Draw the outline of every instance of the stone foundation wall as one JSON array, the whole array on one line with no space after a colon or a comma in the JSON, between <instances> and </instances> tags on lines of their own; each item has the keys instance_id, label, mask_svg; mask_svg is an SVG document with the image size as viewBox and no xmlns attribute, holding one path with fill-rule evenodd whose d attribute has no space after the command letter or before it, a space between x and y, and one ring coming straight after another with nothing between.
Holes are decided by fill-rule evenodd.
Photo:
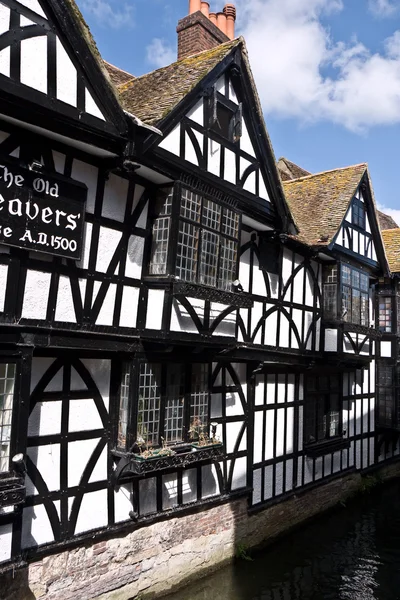
<instances>
[{"instance_id":1,"label":"stone foundation wall","mask_svg":"<svg viewBox=\"0 0 400 600\"><path fill-rule=\"evenodd\" d=\"M246 499L241 499L206 509L199 513L185 515L139 528L125 535L46 557L24 569L0 577L0 600L129 600L137 595L151 597L165 593L189 580L216 569L234 557L236 545L243 544L249 548L270 542L284 532L336 505L352 495L362 487L362 478L359 472L333 480L324 485L299 494L252 515L248 516ZM400 476L400 462L382 468L379 474L383 480Z\"/></svg>"}]
</instances>

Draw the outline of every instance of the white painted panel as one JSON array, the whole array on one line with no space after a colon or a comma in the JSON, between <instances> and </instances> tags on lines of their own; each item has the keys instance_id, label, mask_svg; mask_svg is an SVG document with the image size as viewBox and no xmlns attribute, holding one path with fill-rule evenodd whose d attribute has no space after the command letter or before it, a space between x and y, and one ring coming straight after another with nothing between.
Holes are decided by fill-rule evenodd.
<instances>
[{"instance_id":1,"label":"white painted panel","mask_svg":"<svg viewBox=\"0 0 400 600\"><path fill-rule=\"evenodd\" d=\"M283 491L290 491L293 487L293 459L290 459L286 461L286 467L285 486L285 490Z\"/></svg>"},{"instance_id":2,"label":"white painted panel","mask_svg":"<svg viewBox=\"0 0 400 600\"><path fill-rule=\"evenodd\" d=\"M154 513L157 511L156 490L156 478L155 477L139 481L139 492L140 514L142 515Z\"/></svg>"},{"instance_id":3,"label":"white painted panel","mask_svg":"<svg viewBox=\"0 0 400 600\"><path fill-rule=\"evenodd\" d=\"M254 471L253 476L253 490L252 503L253 505L261 502L261 482L262 470L258 469Z\"/></svg>"},{"instance_id":4,"label":"white painted panel","mask_svg":"<svg viewBox=\"0 0 400 600\"><path fill-rule=\"evenodd\" d=\"M97 179L98 169L93 166L78 160L74 160L72 170L71 177L85 184L88 188L86 208L86 211L92 213L94 212L95 201L97 185Z\"/></svg>"},{"instance_id":5,"label":"white painted panel","mask_svg":"<svg viewBox=\"0 0 400 600\"><path fill-rule=\"evenodd\" d=\"M366 232L371 233L371 229L368 215L366 213L365 216L365 224L366 224L365 228Z\"/></svg>"},{"instance_id":6,"label":"white painted panel","mask_svg":"<svg viewBox=\"0 0 400 600\"><path fill-rule=\"evenodd\" d=\"M28 270L26 280L22 313L22 318L41 320L46 319L47 305L51 278L51 274L32 270Z\"/></svg>"},{"instance_id":7,"label":"white painted panel","mask_svg":"<svg viewBox=\"0 0 400 600\"><path fill-rule=\"evenodd\" d=\"M337 330L335 329L326 329L325 332L325 351L332 352L336 352L337 350Z\"/></svg>"},{"instance_id":8,"label":"white painted panel","mask_svg":"<svg viewBox=\"0 0 400 600\"><path fill-rule=\"evenodd\" d=\"M62 401L47 401L45 402L40 402L36 404L29 418L28 427L28 436L40 436L56 434L61 434L61 417Z\"/></svg>"},{"instance_id":9,"label":"white painted panel","mask_svg":"<svg viewBox=\"0 0 400 600\"><path fill-rule=\"evenodd\" d=\"M240 139L240 149L247 153L248 154L253 157L257 157L254 151L253 145L251 141L248 129L246 124L245 119L243 119L242 124L242 135Z\"/></svg>"},{"instance_id":10,"label":"white painted panel","mask_svg":"<svg viewBox=\"0 0 400 600\"><path fill-rule=\"evenodd\" d=\"M246 485L246 475L247 469L246 471L247 457L242 457L237 459L236 459L233 472L232 483L232 490L247 486Z\"/></svg>"},{"instance_id":11,"label":"white painted panel","mask_svg":"<svg viewBox=\"0 0 400 600\"><path fill-rule=\"evenodd\" d=\"M74 367L72 367L71 370L71 378L70 389L74 391L88 390L87 389L87 387L83 380Z\"/></svg>"},{"instance_id":12,"label":"white painted panel","mask_svg":"<svg viewBox=\"0 0 400 600\"><path fill-rule=\"evenodd\" d=\"M0 265L0 312L4 312L4 306L6 289L7 281L8 269L8 265Z\"/></svg>"},{"instance_id":13,"label":"white painted panel","mask_svg":"<svg viewBox=\"0 0 400 600\"><path fill-rule=\"evenodd\" d=\"M272 498L273 492L273 465L265 467L264 474L264 480L265 484L264 491L264 500L268 500L268 499Z\"/></svg>"},{"instance_id":14,"label":"white painted panel","mask_svg":"<svg viewBox=\"0 0 400 600\"><path fill-rule=\"evenodd\" d=\"M104 116L92 96L88 89L86 87L85 92L85 108L87 113L99 119L104 121L105 120Z\"/></svg>"},{"instance_id":15,"label":"white painted panel","mask_svg":"<svg viewBox=\"0 0 400 600\"><path fill-rule=\"evenodd\" d=\"M219 177L220 175L221 146L221 145L213 140L209 140L208 149L208 171L215 175Z\"/></svg>"},{"instance_id":16,"label":"white painted panel","mask_svg":"<svg viewBox=\"0 0 400 600\"><path fill-rule=\"evenodd\" d=\"M374 432L375 428L375 400L374 398L370 398L369 401L369 409L370 427L370 431L373 432Z\"/></svg>"},{"instance_id":17,"label":"white painted panel","mask_svg":"<svg viewBox=\"0 0 400 600\"><path fill-rule=\"evenodd\" d=\"M233 416L238 416L243 415L243 408L238 392L229 392L229 390L226 394L226 414L228 417Z\"/></svg>"},{"instance_id":18,"label":"white painted panel","mask_svg":"<svg viewBox=\"0 0 400 600\"><path fill-rule=\"evenodd\" d=\"M221 93L221 94L225 96L226 95L225 92L225 77L223 74L217 81L215 85L216 91Z\"/></svg>"},{"instance_id":19,"label":"white painted panel","mask_svg":"<svg viewBox=\"0 0 400 600\"><path fill-rule=\"evenodd\" d=\"M87 431L97 429L102 429L103 425L99 414L93 399L75 399L70 401L69 408L69 432Z\"/></svg>"},{"instance_id":20,"label":"white painted panel","mask_svg":"<svg viewBox=\"0 0 400 600\"><path fill-rule=\"evenodd\" d=\"M286 418L286 453L289 454L294 450L294 408L288 408Z\"/></svg>"},{"instance_id":21,"label":"white painted panel","mask_svg":"<svg viewBox=\"0 0 400 600\"><path fill-rule=\"evenodd\" d=\"M301 340L302 334L302 333L303 311L299 309L293 309L292 312L292 318L300 338Z\"/></svg>"},{"instance_id":22,"label":"white painted panel","mask_svg":"<svg viewBox=\"0 0 400 600\"><path fill-rule=\"evenodd\" d=\"M75 533L76 534L86 531L106 526L108 522L107 511L107 490L105 489L94 492L86 493L83 497L82 502L78 517ZM92 509L96 506L96 510Z\"/></svg>"},{"instance_id":23,"label":"white painted panel","mask_svg":"<svg viewBox=\"0 0 400 600\"><path fill-rule=\"evenodd\" d=\"M195 105L186 115L188 118L202 126L204 125L204 110L203 101L201 98Z\"/></svg>"},{"instance_id":24,"label":"white painted panel","mask_svg":"<svg viewBox=\"0 0 400 600\"><path fill-rule=\"evenodd\" d=\"M313 468L313 459L306 457L305 461L304 462L304 485L308 485L307 484L312 482Z\"/></svg>"},{"instance_id":25,"label":"white painted panel","mask_svg":"<svg viewBox=\"0 0 400 600\"><path fill-rule=\"evenodd\" d=\"M249 286L250 278L250 250L246 250L248 251L244 252L240 259L239 268L239 280L245 292L250 292ZM242 239L242 244L245 243ZM252 293L255 293L254 289Z\"/></svg>"},{"instance_id":26,"label":"white painted panel","mask_svg":"<svg viewBox=\"0 0 400 600\"><path fill-rule=\"evenodd\" d=\"M89 483L93 483L101 481L107 481L108 466L107 468L108 458L108 450L106 446L103 450L93 469L92 473L89 478Z\"/></svg>"},{"instance_id":27,"label":"white painted panel","mask_svg":"<svg viewBox=\"0 0 400 600\"><path fill-rule=\"evenodd\" d=\"M56 95L59 100L75 107L77 106L77 72L75 67L59 39L57 37L56 52L56 66L57 72Z\"/></svg>"},{"instance_id":28,"label":"white painted panel","mask_svg":"<svg viewBox=\"0 0 400 600\"><path fill-rule=\"evenodd\" d=\"M323 468L323 456L319 457L315 460L315 480L322 478Z\"/></svg>"},{"instance_id":29,"label":"white painted panel","mask_svg":"<svg viewBox=\"0 0 400 600\"><path fill-rule=\"evenodd\" d=\"M183 504L194 502L197 500L197 469L196 468L185 470L182 476L182 500Z\"/></svg>"},{"instance_id":30,"label":"white painted panel","mask_svg":"<svg viewBox=\"0 0 400 600\"><path fill-rule=\"evenodd\" d=\"M88 370L95 383L102 398L106 409L108 410L109 403L110 383L111 361L107 359L82 359L81 361Z\"/></svg>"},{"instance_id":31,"label":"white painted panel","mask_svg":"<svg viewBox=\"0 0 400 600\"><path fill-rule=\"evenodd\" d=\"M276 440L276 456L282 456L284 453L284 442L285 420L285 409L278 409L277 412L277 417Z\"/></svg>"},{"instance_id":32,"label":"white painted panel","mask_svg":"<svg viewBox=\"0 0 400 600\"><path fill-rule=\"evenodd\" d=\"M139 300L139 288L134 288L125 286L123 290L122 300L121 304L120 323L119 323L121 327L128 327L132 328L136 327L137 317L138 304Z\"/></svg>"},{"instance_id":33,"label":"white painted panel","mask_svg":"<svg viewBox=\"0 0 400 600\"><path fill-rule=\"evenodd\" d=\"M219 393L215 394L211 394L211 412L210 414L211 418L217 418L222 416L222 395Z\"/></svg>"},{"instance_id":34,"label":"white painted panel","mask_svg":"<svg viewBox=\"0 0 400 600\"><path fill-rule=\"evenodd\" d=\"M92 231L93 227L91 223L86 222L84 228L84 236L82 249L81 260L77 264L79 268L88 269L90 254L90 248L92 235Z\"/></svg>"},{"instance_id":35,"label":"white painted panel","mask_svg":"<svg viewBox=\"0 0 400 600\"><path fill-rule=\"evenodd\" d=\"M283 252L282 267L282 281L284 287L287 283L292 274L292 252L284 248Z\"/></svg>"},{"instance_id":36,"label":"white painted panel","mask_svg":"<svg viewBox=\"0 0 400 600\"><path fill-rule=\"evenodd\" d=\"M244 184L243 189L254 195L256 195L256 173L254 170L247 178Z\"/></svg>"},{"instance_id":37,"label":"white painted panel","mask_svg":"<svg viewBox=\"0 0 400 600\"><path fill-rule=\"evenodd\" d=\"M362 407L362 403L361 399L357 399L354 401L355 407L355 423L356 429L355 431L356 435L360 434L361 432Z\"/></svg>"},{"instance_id":38,"label":"white painted panel","mask_svg":"<svg viewBox=\"0 0 400 600\"><path fill-rule=\"evenodd\" d=\"M329 455L325 455L324 460L324 464L325 476L328 476L332 474L332 454L327 454Z\"/></svg>"},{"instance_id":39,"label":"white painted panel","mask_svg":"<svg viewBox=\"0 0 400 600\"><path fill-rule=\"evenodd\" d=\"M132 509L132 503L131 499L132 491L132 483L128 483L123 485L116 488L114 495L114 514L115 522L117 523L129 520L129 513ZM144 480L149 482L153 480ZM143 484L143 481L139 482Z\"/></svg>"},{"instance_id":40,"label":"white painted panel","mask_svg":"<svg viewBox=\"0 0 400 600\"><path fill-rule=\"evenodd\" d=\"M370 460L369 464L371 465L375 463L375 441L374 437L372 437L369 439L370 449Z\"/></svg>"},{"instance_id":41,"label":"white painted panel","mask_svg":"<svg viewBox=\"0 0 400 600\"><path fill-rule=\"evenodd\" d=\"M362 467L361 458L361 440L357 440L355 443L356 451L356 457L355 464L356 468L360 469Z\"/></svg>"},{"instance_id":42,"label":"white painted panel","mask_svg":"<svg viewBox=\"0 0 400 600\"><path fill-rule=\"evenodd\" d=\"M255 412L254 421L254 463L262 462L263 430L263 412Z\"/></svg>"},{"instance_id":43,"label":"white painted panel","mask_svg":"<svg viewBox=\"0 0 400 600\"><path fill-rule=\"evenodd\" d=\"M110 228L100 227L99 236L98 252L97 253L96 270L105 274L114 255L118 245L122 237L122 233L121 232ZM114 270L114 274L118 274L119 262Z\"/></svg>"},{"instance_id":44,"label":"white painted panel","mask_svg":"<svg viewBox=\"0 0 400 600\"><path fill-rule=\"evenodd\" d=\"M96 447L99 440L97 437L96 439L82 440L68 443L68 487L78 486L80 482L82 475L93 452Z\"/></svg>"},{"instance_id":45,"label":"white painted panel","mask_svg":"<svg viewBox=\"0 0 400 600\"><path fill-rule=\"evenodd\" d=\"M229 336L231 337L235 336L236 328L236 322L237 320L236 311L234 311L226 316L214 330L213 335L225 336ZM224 305L217 303L211 303L210 308L210 322L212 323L227 307ZM203 307L201 311L195 310L201 320L203 320L204 310Z\"/></svg>"},{"instance_id":46,"label":"white painted panel","mask_svg":"<svg viewBox=\"0 0 400 600\"><path fill-rule=\"evenodd\" d=\"M34 12L35 12L44 18L47 19L46 15L43 10L39 2L39 0L18 0L20 4L24 5L25 6Z\"/></svg>"},{"instance_id":47,"label":"white painted panel","mask_svg":"<svg viewBox=\"0 0 400 600\"><path fill-rule=\"evenodd\" d=\"M265 449L265 460L273 459L274 455L274 434L275 414L275 410L268 410L266 413L266 426Z\"/></svg>"},{"instance_id":48,"label":"white painted panel","mask_svg":"<svg viewBox=\"0 0 400 600\"><path fill-rule=\"evenodd\" d=\"M50 445L35 447L31 447L27 449L27 454L36 466L49 490L50 491L55 491L60 489L60 448L59 444L48 444Z\"/></svg>"},{"instance_id":49,"label":"white painted panel","mask_svg":"<svg viewBox=\"0 0 400 600\"><path fill-rule=\"evenodd\" d=\"M220 493L219 485L215 465L206 465L202 467L202 499L203 499L217 495Z\"/></svg>"},{"instance_id":50,"label":"white painted panel","mask_svg":"<svg viewBox=\"0 0 400 600\"><path fill-rule=\"evenodd\" d=\"M102 216L123 223L125 214L129 183L127 180L110 173L109 179L106 181L103 200L102 212Z\"/></svg>"},{"instance_id":51,"label":"white painted panel","mask_svg":"<svg viewBox=\"0 0 400 600\"><path fill-rule=\"evenodd\" d=\"M259 184L259 197L268 201L269 203L270 201L269 194L268 194L264 181L264 180L262 175L260 171Z\"/></svg>"},{"instance_id":52,"label":"white painted panel","mask_svg":"<svg viewBox=\"0 0 400 600\"><path fill-rule=\"evenodd\" d=\"M238 438L238 436L243 424L242 422L235 422L231 423L226 423L226 449L227 453L232 453Z\"/></svg>"},{"instance_id":53,"label":"white painted panel","mask_svg":"<svg viewBox=\"0 0 400 600\"><path fill-rule=\"evenodd\" d=\"M10 77L10 47L7 47L1 51L0 52L0 74L1 74L7 77Z\"/></svg>"},{"instance_id":54,"label":"white painted panel","mask_svg":"<svg viewBox=\"0 0 400 600\"><path fill-rule=\"evenodd\" d=\"M242 157L240 157L239 168L239 179L243 179L242 178L246 169L252 165L252 163L248 160Z\"/></svg>"},{"instance_id":55,"label":"white painted panel","mask_svg":"<svg viewBox=\"0 0 400 600\"><path fill-rule=\"evenodd\" d=\"M235 153L225 147L224 175L224 179L232 184L236 184L236 157Z\"/></svg>"},{"instance_id":56,"label":"white painted panel","mask_svg":"<svg viewBox=\"0 0 400 600\"><path fill-rule=\"evenodd\" d=\"M179 156L180 152L180 125L177 125L169 134L168 136L163 139L159 145L160 148L164 149L173 154Z\"/></svg>"},{"instance_id":57,"label":"white painted panel","mask_svg":"<svg viewBox=\"0 0 400 600\"><path fill-rule=\"evenodd\" d=\"M298 304L303 304L303 296L304 282L305 272L303 267L296 275L293 281L293 301ZM285 296L285 301L290 301L290 285ZM289 267L289 265L285 264L285 277L286 275L286 271ZM296 269L297 265L295 262L294 266Z\"/></svg>"},{"instance_id":58,"label":"white painted panel","mask_svg":"<svg viewBox=\"0 0 400 600\"><path fill-rule=\"evenodd\" d=\"M237 97L233 86L231 80L229 80L229 84L228 88L229 94L229 99L236 104L239 104L238 98Z\"/></svg>"},{"instance_id":59,"label":"white painted panel","mask_svg":"<svg viewBox=\"0 0 400 600\"><path fill-rule=\"evenodd\" d=\"M116 284L110 284L97 319L96 322L97 325L106 325L111 326L113 321L113 316L115 304ZM100 287L100 283L95 281L94 288L94 298L95 298Z\"/></svg>"},{"instance_id":60,"label":"white painted panel","mask_svg":"<svg viewBox=\"0 0 400 600\"><path fill-rule=\"evenodd\" d=\"M280 318L279 341L279 346L287 348L289 347L289 333L290 325L288 319L285 314L281 311ZM294 335L292 335L291 348L297 348L298 346Z\"/></svg>"},{"instance_id":61,"label":"white painted panel","mask_svg":"<svg viewBox=\"0 0 400 600\"><path fill-rule=\"evenodd\" d=\"M275 481L275 496L280 495L284 492L283 485L283 464L284 463L280 462L276 464Z\"/></svg>"},{"instance_id":62,"label":"white painted panel","mask_svg":"<svg viewBox=\"0 0 400 600\"><path fill-rule=\"evenodd\" d=\"M162 319L164 300L164 290L154 290L150 289L148 295L147 315L146 320L146 329L161 329Z\"/></svg>"},{"instance_id":63,"label":"white painted panel","mask_svg":"<svg viewBox=\"0 0 400 600\"><path fill-rule=\"evenodd\" d=\"M0 4L0 35L8 31L10 27L10 9L2 4Z\"/></svg>"},{"instance_id":64,"label":"white painted panel","mask_svg":"<svg viewBox=\"0 0 400 600\"><path fill-rule=\"evenodd\" d=\"M303 447L303 439L304 435L303 428L303 406L299 406L299 421L298 442L298 447L299 451L302 451Z\"/></svg>"},{"instance_id":65,"label":"white painted panel","mask_svg":"<svg viewBox=\"0 0 400 600\"><path fill-rule=\"evenodd\" d=\"M265 342L264 340L265 345L276 346L277 330L277 318L278 312L274 311L269 315L265 321ZM269 309L271 305L267 306L267 310Z\"/></svg>"},{"instance_id":66,"label":"white painted panel","mask_svg":"<svg viewBox=\"0 0 400 600\"><path fill-rule=\"evenodd\" d=\"M21 83L37 90L43 93L47 93L47 36L41 36L21 41Z\"/></svg>"},{"instance_id":67,"label":"white painted panel","mask_svg":"<svg viewBox=\"0 0 400 600\"><path fill-rule=\"evenodd\" d=\"M44 505L39 505L37 506L24 508L23 512L22 535L22 547L27 548L38 545L40 545L54 541L54 537L49 519ZM59 513L59 501L54 502L57 509Z\"/></svg>"},{"instance_id":68,"label":"white painted panel","mask_svg":"<svg viewBox=\"0 0 400 600\"><path fill-rule=\"evenodd\" d=\"M391 357L392 345L393 344L389 341L381 341L380 344L380 353L381 357Z\"/></svg>"},{"instance_id":69,"label":"white painted panel","mask_svg":"<svg viewBox=\"0 0 400 600\"><path fill-rule=\"evenodd\" d=\"M58 293L57 298L55 317L55 321L59 321L72 323L76 323L76 318L71 287L69 278L61 275L59 279Z\"/></svg>"},{"instance_id":70,"label":"white painted panel","mask_svg":"<svg viewBox=\"0 0 400 600\"><path fill-rule=\"evenodd\" d=\"M267 389L266 396L267 404L273 404L275 403L276 395L276 389L275 376L271 374L267 376Z\"/></svg>"},{"instance_id":71,"label":"white painted panel","mask_svg":"<svg viewBox=\"0 0 400 600\"><path fill-rule=\"evenodd\" d=\"M52 151L55 168L58 173L62 174L64 173L65 163L65 155L57 151L54 150Z\"/></svg>"},{"instance_id":72,"label":"white painted panel","mask_svg":"<svg viewBox=\"0 0 400 600\"><path fill-rule=\"evenodd\" d=\"M54 361L54 359L52 358L33 357L32 361L31 378L31 382L30 393L34 390L37 384L42 377L45 372Z\"/></svg>"},{"instance_id":73,"label":"white painted panel","mask_svg":"<svg viewBox=\"0 0 400 600\"><path fill-rule=\"evenodd\" d=\"M12 530L12 524L8 524L0 526L0 562L8 561L11 557Z\"/></svg>"},{"instance_id":74,"label":"white painted panel","mask_svg":"<svg viewBox=\"0 0 400 600\"><path fill-rule=\"evenodd\" d=\"M264 398L265 388L264 377L260 376L258 376L257 378L256 376L255 397L255 404L256 406L263 405L264 403Z\"/></svg>"},{"instance_id":75,"label":"white painted panel","mask_svg":"<svg viewBox=\"0 0 400 600\"><path fill-rule=\"evenodd\" d=\"M357 253L360 253L359 240L359 232L353 230L353 235L352 233L353 241L353 251Z\"/></svg>"},{"instance_id":76,"label":"white painted panel","mask_svg":"<svg viewBox=\"0 0 400 600\"><path fill-rule=\"evenodd\" d=\"M198 160L197 157L193 144L187 132L185 134L185 160L197 166L199 166Z\"/></svg>"},{"instance_id":77,"label":"white painted panel","mask_svg":"<svg viewBox=\"0 0 400 600\"><path fill-rule=\"evenodd\" d=\"M253 293L262 296L267 296L267 292L265 280L263 271L259 267L259 263L257 258L255 254L253 256L253 287L252 289Z\"/></svg>"}]
</instances>

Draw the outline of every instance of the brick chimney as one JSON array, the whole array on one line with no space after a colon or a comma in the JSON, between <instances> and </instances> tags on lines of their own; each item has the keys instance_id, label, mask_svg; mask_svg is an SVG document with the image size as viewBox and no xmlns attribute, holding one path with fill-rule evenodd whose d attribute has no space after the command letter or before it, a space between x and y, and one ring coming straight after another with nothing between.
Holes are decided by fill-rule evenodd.
<instances>
[{"instance_id":1,"label":"brick chimney","mask_svg":"<svg viewBox=\"0 0 400 600\"><path fill-rule=\"evenodd\" d=\"M235 33L236 7L232 4L226 4L221 13L210 12L210 7L209 3L201 0L189 0L189 14L178 22L177 30L178 38L178 60L215 47L224 42L234 39Z\"/></svg>"}]
</instances>

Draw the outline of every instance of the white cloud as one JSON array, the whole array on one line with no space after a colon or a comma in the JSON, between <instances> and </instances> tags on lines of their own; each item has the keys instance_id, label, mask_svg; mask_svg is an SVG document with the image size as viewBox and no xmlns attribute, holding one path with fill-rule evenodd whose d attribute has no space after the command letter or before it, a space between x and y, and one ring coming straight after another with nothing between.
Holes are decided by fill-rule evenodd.
<instances>
[{"instance_id":1,"label":"white cloud","mask_svg":"<svg viewBox=\"0 0 400 600\"><path fill-rule=\"evenodd\" d=\"M378 203L377 206L380 211L392 217L398 226L400 223L400 209L395 209L383 206Z\"/></svg>"},{"instance_id":2,"label":"white cloud","mask_svg":"<svg viewBox=\"0 0 400 600\"><path fill-rule=\"evenodd\" d=\"M381 17L389 17L399 10L399 5L398 1L394 0L395 1L389 0L368 0L368 7L371 12L376 16Z\"/></svg>"},{"instance_id":3,"label":"white cloud","mask_svg":"<svg viewBox=\"0 0 400 600\"><path fill-rule=\"evenodd\" d=\"M114 29L119 29L123 27L132 27L134 23L133 18L133 6L126 4L121 5L121 3L117 0L110 0L110 2L103 0L83 0L82 5L83 11L93 16L99 24L110 27ZM117 10L116 6L120 6Z\"/></svg>"},{"instance_id":4,"label":"white cloud","mask_svg":"<svg viewBox=\"0 0 400 600\"><path fill-rule=\"evenodd\" d=\"M158 38L154 38L151 42L146 48L146 53L147 61L152 65L158 68L163 67L175 61L176 59L176 51L170 46L162 39Z\"/></svg>"},{"instance_id":5,"label":"white cloud","mask_svg":"<svg viewBox=\"0 0 400 600\"><path fill-rule=\"evenodd\" d=\"M248 47L252 67L265 112L283 118L296 118L303 123L327 120L340 124L353 131L363 131L373 126L400 123L400 30L386 40L381 53L373 53L355 38L348 42L333 40L323 18L328 14L342 10L344 4L338 0L251 0L237 0L239 23Z\"/></svg>"}]
</instances>

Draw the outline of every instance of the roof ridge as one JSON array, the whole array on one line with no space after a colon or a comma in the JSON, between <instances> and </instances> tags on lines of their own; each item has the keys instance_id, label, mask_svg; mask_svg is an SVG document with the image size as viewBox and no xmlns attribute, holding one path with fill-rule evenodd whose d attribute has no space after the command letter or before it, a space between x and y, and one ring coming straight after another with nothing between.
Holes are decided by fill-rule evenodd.
<instances>
[{"instance_id":1,"label":"roof ridge","mask_svg":"<svg viewBox=\"0 0 400 600\"><path fill-rule=\"evenodd\" d=\"M136 82L144 78L154 74L158 72L162 72L163 70L171 67L176 64L184 64L185 62L189 62L203 54L208 53L212 53L212 51L220 52L222 48L231 45L233 49L233 47L238 46L239 44L244 42L244 38L241 35L237 38L224 42L213 48L202 51L175 61L164 66L149 72L136 77L132 76ZM126 82L126 84L131 82Z\"/></svg>"},{"instance_id":2,"label":"roof ridge","mask_svg":"<svg viewBox=\"0 0 400 600\"><path fill-rule=\"evenodd\" d=\"M131 78L136 79L136 76L112 63L104 59L102 59L104 63L105 63L114 68L117 69L122 72L125 73L131 77Z\"/></svg>"},{"instance_id":3,"label":"roof ridge","mask_svg":"<svg viewBox=\"0 0 400 600\"><path fill-rule=\"evenodd\" d=\"M349 169L354 169L357 167L362 167L368 168L368 163L358 163L360 164L351 165L344 167L340 167L333 169L328 170L319 172L320 173L315 173L295 179L284 181L284 185L290 184L304 180L319 176L324 175L328 173L332 173L337 171L341 171Z\"/></svg>"}]
</instances>

